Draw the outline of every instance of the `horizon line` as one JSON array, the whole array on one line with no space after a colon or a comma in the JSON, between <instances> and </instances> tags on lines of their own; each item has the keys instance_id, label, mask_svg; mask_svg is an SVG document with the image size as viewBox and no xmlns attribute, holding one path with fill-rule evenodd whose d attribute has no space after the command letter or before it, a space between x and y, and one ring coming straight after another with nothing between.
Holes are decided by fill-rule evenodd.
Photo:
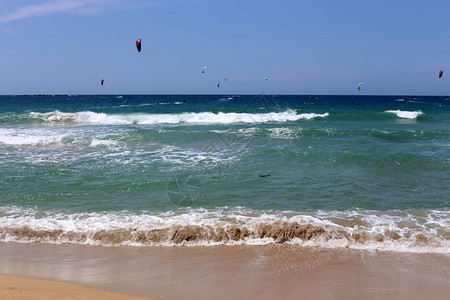
<instances>
[{"instance_id":1,"label":"horizon line","mask_svg":"<svg viewBox=\"0 0 450 300\"><path fill-rule=\"evenodd\" d=\"M297 94L283 93L271 94L263 92L258 93L252 93L232 94L234 93L226 94L211 94L183 93L157 93L153 94L137 93L120 93L100 94L92 93L94 94L80 93L59 93L43 94L39 93L33 94L0 94L0 96L22 96L35 97L50 96L54 97L83 96L167 96L179 96L183 95L202 96L230 96L228 95L237 96L255 96L263 94L270 96L358 96L384 96L388 97L392 96L405 97L421 96L432 97L450 97L450 95L443 95L421 94Z\"/></svg>"}]
</instances>

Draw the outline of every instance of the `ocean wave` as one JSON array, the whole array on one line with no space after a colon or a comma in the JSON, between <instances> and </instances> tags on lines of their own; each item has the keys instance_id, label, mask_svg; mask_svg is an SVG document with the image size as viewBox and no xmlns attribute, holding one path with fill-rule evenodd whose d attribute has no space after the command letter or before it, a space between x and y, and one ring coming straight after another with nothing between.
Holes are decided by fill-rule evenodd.
<instances>
[{"instance_id":1,"label":"ocean wave","mask_svg":"<svg viewBox=\"0 0 450 300\"><path fill-rule=\"evenodd\" d=\"M258 245L276 243L287 243L315 247L383 250L405 252L423 252L450 253L450 232L449 228L450 214L446 211L401 212L397 211L387 212L365 211L300 213L284 212L254 211L242 208L190 209L183 211L167 212L156 215L146 214L133 214L128 212L110 213L66 213L48 212L11 206L0 208L0 241L55 243L60 244L66 243L111 246L127 245L136 246L204 246L227 245Z\"/></svg>"},{"instance_id":2,"label":"ocean wave","mask_svg":"<svg viewBox=\"0 0 450 300\"><path fill-rule=\"evenodd\" d=\"M275 112L259 114L243 113L225 113L221 112L217 113L207 112L174 114L152 114L144 113L114 114L98 113L90 111L72 113L56 111L45 113L32 112L27 115L25 119L32 119L38 121L49 123L97 124L114 125L139 124L220 124L243 123L257 123L278 122L297 121L301 119L309 120L311 119L328 117L328 113L319 114L311 113L305 113L299 114L294 110L288 110L283 112Z\"/></svg>"},{"instance_id":3,"label":"ocean wave","mask_svg":"<svg viewBox=\"0 0 450 300\"><path fill-rule=\"evenodd\" d=\"M7 146L35 146L58 147L88 147L107 146L118 145L117 139L121 137L126 138L126 133L118 134L117 133L111 134L96 134L92 132L80 130L71 130L67 131L57 130L37 129L30 128L22 129L2 128L4 129L0 129L0 145Z\"/></svg>"},{"instance_id":4,"label":"ocean wave","mask_svg":"<svg viewBox=\"0 0 450 300\"><path fill-rule=\"evenodd\" d=\"M15 146L23 146L28 145L28 146L56 144L60 144L64 138L68 137L68 135L43 135L39 136L26 134L8 134L0 131L0 144L2 144L10 146L14 145Z\"/></svg>"},{"instance_id":5,"label":"ocean wave","mask_svg":"<svg viewBox=\"0 0 450 300\"><path fill-rule=\"evenodd\" d=\"M423 112L419 111L409 111L393 110L384 111L387 113L393 113L397 115L397 117L402 118L410 119L414 119L421 115L423 115Z\"/></svg>"}]
</instances>

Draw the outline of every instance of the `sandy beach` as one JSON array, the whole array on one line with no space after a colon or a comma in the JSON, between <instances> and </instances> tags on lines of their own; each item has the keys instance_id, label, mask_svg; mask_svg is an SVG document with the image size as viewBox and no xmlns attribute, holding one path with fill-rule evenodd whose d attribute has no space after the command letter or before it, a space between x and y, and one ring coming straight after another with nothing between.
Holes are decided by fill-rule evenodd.
<instances>
[{"instance_id":1,"label":"sandy beach","mask_svg":"<svg viewBox=\"0 0 450 300\"><path fill-rule=\"evenodd\" d=\"M136 296L114 292L107 291L75 284L48 280L36 279L14 276L0 275L0 298L4 300L21 299L31 299L36 300L43 299L47 300L60 299L78 299L82 300L107 299L119 300L132 299L148 299L150 298Z\"/></svg>"},{"instance_id":2,"label":"sandy beach","mask_svg":"<svg viewBox=\"0 0 450 300\"><path fill-rule=\"evenodd\" d=\"M84 300L97 293L109 298L108 294L84 287L88 286L115 292L167 299L376 299L446 299L450 293L450 256L446 254L426 254L308 248L283 244L260 246L186 247L106 247L66 245L0 243L0 273L4 274L70 282L83 285L71 285L65 290L68 284L59 282L42 285L33 281L31 287L36 294L47 299L46 295L78 295ZM26 279L13 277L1 277L2 294L8 293L8 287L20 289ZM114 294L115 299L128 296Z\"/></svg>"}]
</instances>

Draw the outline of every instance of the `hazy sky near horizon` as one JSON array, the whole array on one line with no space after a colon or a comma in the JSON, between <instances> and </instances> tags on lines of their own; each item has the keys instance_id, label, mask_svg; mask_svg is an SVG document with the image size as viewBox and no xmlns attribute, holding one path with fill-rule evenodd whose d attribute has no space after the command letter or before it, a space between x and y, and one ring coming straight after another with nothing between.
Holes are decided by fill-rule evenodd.
<instances>
[{"instance_id":1,"label":"hazy sky near horizon","mask_svg":"<svg viewBox=\"0 0 450 300\"><path fill-rule=\"evenodd\" d=\"M448 16L450 1L380 0L376 1L288 0L284 1L250 0L43 0L0 0L0 94L66 93L71 94L237 94L266 92L272 94L358 94L357 83L364 82L362 94L429 95L450 95L450 29ZM138 53L135 46L135 40L142 38L142 52ZM440 68L444 70L443 78L437 79ZM201 66L207 66L206 74L201 73ZM105 80L104 86L100 85L101 78Z\"/></svg>"}]
</instances>

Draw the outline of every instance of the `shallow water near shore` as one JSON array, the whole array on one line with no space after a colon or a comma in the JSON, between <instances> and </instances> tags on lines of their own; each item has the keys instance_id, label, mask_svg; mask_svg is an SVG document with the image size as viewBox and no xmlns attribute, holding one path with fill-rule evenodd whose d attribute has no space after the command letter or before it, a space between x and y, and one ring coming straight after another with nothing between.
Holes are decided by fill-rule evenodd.
<instances>
[{"instance_id":1,"label":"shallow water near shore","mask_svg":"<svg viewBox=\"0 0 450 300\"><path fill-rule=\"evenodd\" d=\"M450 102L446 97L358 96L270 96L262 94L252 96L222 95L155 95L39 96L0 96L0 179L0 241L89 244L93 245L176 246L258 245L276 243L328 248L374 249L396 251L450 253L450 215L448 210L450 189Z\"/></svg>"}]
</instances>

